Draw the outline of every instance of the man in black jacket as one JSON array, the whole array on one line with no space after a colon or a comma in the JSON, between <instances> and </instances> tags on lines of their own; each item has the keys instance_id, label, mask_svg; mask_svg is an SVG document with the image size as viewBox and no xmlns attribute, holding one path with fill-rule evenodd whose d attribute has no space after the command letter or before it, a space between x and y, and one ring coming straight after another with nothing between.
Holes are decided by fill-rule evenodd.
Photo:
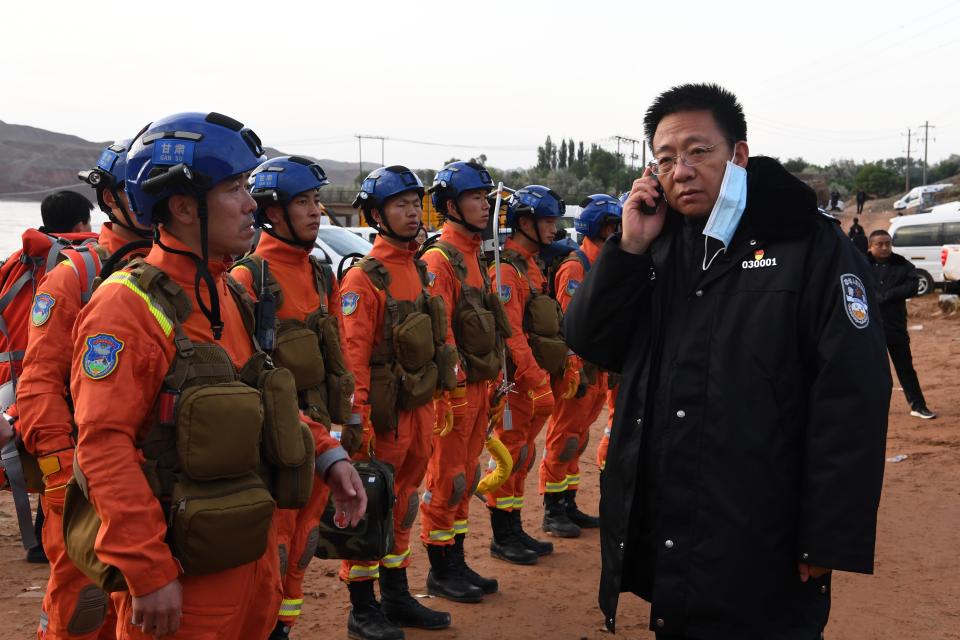
<instances>
[{"instance_id":1,"label":"man in black jacket","mask_svg":"<svg viewBox=\"0 0 960 640\"><path fill-rule=\"evenodd\" d=\"M864 284L868 266L833 219L818 213L816 194L771 158L749 158L744 115L736 97L716 85L683 85L659 95L645 116L645 132L656 160L635 183L623 209L623 231L608 240L565 317L565 338L576 354L622 376L614 428L601 488L601 607L612 632L619 592L632 591L652 603L650 621L659 638L762 640L819 638L829 615L831 569L871 573L891 383L874 295Z\"/></svg>"},{"instance_id":2,"label":"man in black jacket","mask_svg":"<svg viewBox=\"0 0 960 640\"><path fill-rule=\"evenodd\" d=\"M928 409L913 364L907 325L906 299L916 295L919 287L919 276L914 265L901 255L892 252L892 238L885 230L877 230L870 233L868 256L874 276L875 289L889 353L913 416L931 420L937 416Z\"/></svg>"}]
</instances>

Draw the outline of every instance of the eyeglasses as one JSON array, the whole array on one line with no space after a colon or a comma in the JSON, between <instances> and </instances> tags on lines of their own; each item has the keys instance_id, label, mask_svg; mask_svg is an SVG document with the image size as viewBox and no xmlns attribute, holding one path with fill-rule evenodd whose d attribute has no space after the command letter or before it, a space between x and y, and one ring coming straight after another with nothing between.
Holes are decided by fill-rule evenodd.
<instances>
[{"instance_id":1,"label":"eyeglasses","mask_svg":"<svg viewBox=\"0 0 960 640\"><path fill-rule=\"evenodd\" d=\"M706 146L702 145L693 147L675 156L666 156L653 160L648 165L652 173L658 176L663 176L672 172L676 167L678 161L689 167L697 166L702 163L708 158L709 154L717 148L718 144Z\"/></svg>"}]
</instances>

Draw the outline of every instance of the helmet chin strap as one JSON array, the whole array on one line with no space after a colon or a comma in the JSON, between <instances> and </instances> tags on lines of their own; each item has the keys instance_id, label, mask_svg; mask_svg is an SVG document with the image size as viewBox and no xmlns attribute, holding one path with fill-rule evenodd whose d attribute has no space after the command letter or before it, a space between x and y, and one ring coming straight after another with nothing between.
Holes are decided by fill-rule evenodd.
<instances>
[{"instance_id":1,"label":"helmet chin strap","mask_svg":"<svg viewBox=\"0 0 960 640\"><path fill-rule=\"evenodd\" d=\"M447 213L446 216L449 220L457 224L474 233L482 233L485 229L467 222L466 221L461 210L457 199L452 200L456 212L460 217L458 218Z\"/></svg>"},{"instance_id":2,"label":"helmet chin strap","mask_svg":"<svg viewBox=\"0 0 960 640\"><path fill-rule=\"evenodd\" d=\"M412 236L406 236L396 233L389 224L386 219L386 215L381 212L381 223L371 225L382 235L404 242L411 242L415 240L417 235L422 227L422 221L418 226L417 230ZM370 220L375 222L371 213Z\"/></svg>"},{"instance_id":3,"label":"helmet chin strap","mask_svg":"<svg viewBox=\"0 0 960 640\"><path fill-rule=\"evenodd\" d=\"M264 231L281 242L295 247L309 251L313 249L314 245L314 240L306 241L299 237L294 229L287 205L282 205L283 215L288 231L292 238L285 238L278 233L275 226L264 227Z\"/></svg>"},{"instance_id":4,"label":"helmet chin strap","mask_svg":"<svg viewBox=\"0 0 960 640\"><path fill-rule=\"evenodd\" d=\"M123 228L133 234L145 239L150 239L152 236L152 231L148 229L143 229L135 226L131 218L130 213L124 205L122 200L119 195L119 191L111 186L110 191L114 199L117 206L122 214L124 221L121 221L113 212L113 208L110 209L111 213L108 216L112 222Z\"/></svg>"},{"instance_id":5,"label":"helmet chin strap","mask_svg":"<svg viewBox=\"0 0 960 640\"><path fill-rule=\"evenodd\" d=\"M542 241L542 238L535 217L529 214L523 217L527 217L532 220L533 225L536 238L532 237L528 234L520 227L518 218L517 231L531 242L537 245L541 249L546 247L549 245Z\"/></svg>"}]
</instances>

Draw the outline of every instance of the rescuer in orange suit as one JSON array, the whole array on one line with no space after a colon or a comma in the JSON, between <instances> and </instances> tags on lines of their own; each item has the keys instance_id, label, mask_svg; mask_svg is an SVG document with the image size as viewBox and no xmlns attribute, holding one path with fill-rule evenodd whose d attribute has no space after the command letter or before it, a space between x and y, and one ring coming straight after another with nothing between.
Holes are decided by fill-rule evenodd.
<instances>
[{"instance_id":1,"label":"rescuer in orange suit","mask_svg":"<svg viewBox=\"0 0 960 640\"><path fill-rule=\"evenodd\" d=\"M379 397L392 397L390 388L396 389L404 381L394 378L396 345L389 345L398 335L398 318L387 310L394 307L401 315L423 296L426 284L415 259L417 233L421 225L423 184L413 171L399 165L376 169L363 182L354 205L378 232L371 253L344 274L341 286L344 355L356 381L353 419L344 427L342 442L347 451L359 458L371 454L392 465L395 473L394 542L392 551L378 562L343 561L339 577L347 583L352 606L347 625L350 637L365 640L394 640L405 637L401 626L443 630L451 624L450 614L426 608L410 595L405 571L410 562L410 534L419 506L418 488L424 477L432 450L431 439L435 421L432 389L422 404L409 409L398 408L398 402L383 401L383 414L373 414ZM376 600L372 583L379 578L382 603Z\"/></svg>"},{"instance_id":2,"label":"rescuer in orange suit","mask_svg":"<svg viewBox=\"0 0 960 640\"><path fill-rule=\"evenodd\" d=\"M310 255L321 221L320 188L329 183L322 168L307 158L283 156L269 160L258 167L252 175L251 194L259 205L255 215L256 225L264 230L252 257L241 259L230 272L256 300L260 298L262 288L269 290L275 299L277 320L282 321L275 338L279 342L286 332L307 330L317 333L317 344L324 343L317 320L332 315L335 321L342 324L339 289L331 270ZM269 640L281 640L288 637L302 610L304 573L316 550L320 519L329 497L328 487L322 482L315 482L308 504L301 509L278 509L276 515L283 595L276 626ZM325 385L298 381L301 398L301 409L311 417L315 441L322 443L328 436L333 409ZM278 366L284 366L285 347L279 347L270 353ZM324 370L331 369L331 363L319 364ZM339 338L334 346L339 353ZM318 349L317 358L325 356Z\"/></svg>"},{"instance_id":3,"label":"rescuer in orange suit","mask_svg":"<svg viewBox=\"0 0 960 640\"><path fill-rule=\"evenodd\" d=\"M63 501L66 484L72 478L75 441L71 403L67 393L73 349L71 334L79 312L91 295L95 278L101 276L105 259L110 261L110 268L122 267L128 260L145 254L150 244L151 230L141 225L132 217L124 191L126 155L130 140L107 146L94 169L79 174L95 188L100 207L111 219L101 227L96 250L65 250L66 259L44 277L37 288L29 326L29 340L18 390L19 428L26 450L36 457L44 477L44 491L41 501L44 512L43 544L50 562L50 573L42 607L37 636L39 640L115 638L116 617L106 593L79 571L67 555L62 532Z\"/></svg>"},{"instance_id":4,"label":"rescuer in orange suit","mask_svg":"<svg viewBox=\"0 0 960 640\"><path fill-rule=\"evenodd\" d=\"M424 249L421 257L427 265L431 293L443 299L448 316L446 342L460 351L457 389L452 392L449 402L454 418L449 434L434 436L434 450L427 472L424 498L421 505L421 540L426 544L431 565L426 584L430 594L461 602L479 602L484 594L498 591L498 580L480 576L465 563L464 544L468 529L469 506L481 473L479 459L485 442L490 410L488 384L499 376L503 339L489 307L489 278L480 248L482 233L491 214L487 196L495 187L487 171L478 163L457 161L449 164L439 171L430 190L434 206L445 218L441 234ZM444 412L441 398L438 402L438 416ZM486 334L484 340L479 340L478 332ZM478 350L475 343L487 343Z\"/></svg>"},{"instance_id":5,"label":"rescuer in orange suit","mask_svg":"<svg viewBox=\"0 0 960 640\"><path fill-rule=\"evenodd\" d=\"M513 457L513 473L497 491L487 494L487 505L490 510L493 535L491 550L493 557L517 564L535 564L540 556L553 553L552 543L534 539L523 530L521 511L524 506L525 480L536 459L536 439L554 406L554 393L551 387L551 376L560 377L564 394L572 396L579 381L575 356L568 357L559 326L560 309L547 294L546 281L538 261L538 252L553 241L556 233L556 221L565 212L565 203L554 191L539 185L531 185L515 192L508 203L507 224L512 230L501 254L499 291L513 335L506 342L509 355L508 375L515 388L507 397L507 412L496 429L496 434ZM533 324L553 325L542 335L534 335ZM534 324L532 313L545 316Z\"/></svg>"},{"instance_id":6,"label":"rescuer in orange suit","mask_svg":"<svg viewBox=\"0 0 960 640\"><path fill-rule=\"evenodd\" d=\"M126 192L140 225L158 226L157 242L144 261L106 279L79 317L76 327L71 387L79 436L76 473L85 477L86 492L101 522L94 549L100 561L119 570L128 590L112 593L118 616L117 638L265 639L274 627L281 596L271 494L260 479L261 457L229 449L238 438L258 440L264 431L259 410L232 417L233 424L217 423L217 411L194 424L170 406L186 400L184 392L171 397L171 377L185 360L198 383L185 391L218 391L199 380L218 377L225 365L229 370L231 397L259 404L260 392L239 375L264 362L257 354L241 287L226 274L230 256L243 254L251 246L255 205L244 184L248 173L263 160L263 150L254 132L221 113L176 114L148 125L127 153ZM248 529L259 532L254 546L237 548L237 540L191 538L192 527L178 527L179 519L224 496L213 492L226 482L194 477L207 468L242 469L243 489L226 480L237 500L256 495L257 502L234 504L234 511L255 517ZM356 524L365 510L365 492L344 451L331 438L315 463L349 522ZM177 431L197 428L209 447L205 459L176 434L177 465L152 456L144 436L168 433L171 419ZM245 556L252 559L209 573L189 571L190 563ZM181 486L187 493L172 510L154 492L166 493L163 483L173 477L173 497ZM180 535L180 544L196 553L176 556L166 540ZM296 405L296 399L273 393L274 401ZM225 517L221 510L213 510L205 518ZM235 527L236 535L250 535L247 527ZM202 414L203 403L188 405Z\"/></svg>"},{"instance_id":7,"label":"rescuer in orange suit","mask_svg":"<svg viewBox=\"0 0 960 640\"><path fill-rule=\"evenodd\" d=\"M571 398L562 398L562 391L554 386L556 401L553 413L548 423L544 455L540 463L539 490L544 496L545 509L543 529L560 537L578 537L582 528L599 528L599 518L582 513L575 502L580 481L579 458L587 446L590 427L599 415L606 400L607 390L607 373L585 362L577 393ZM590 195L581 205L582 209L575 220L575 228L584 238L580 248L576 249L561 263L554 276L554 290L561 308L565 311L599 253L605 239L618 230L622 207L617 199L604 194Z\"/></svg>"}]
</instances>

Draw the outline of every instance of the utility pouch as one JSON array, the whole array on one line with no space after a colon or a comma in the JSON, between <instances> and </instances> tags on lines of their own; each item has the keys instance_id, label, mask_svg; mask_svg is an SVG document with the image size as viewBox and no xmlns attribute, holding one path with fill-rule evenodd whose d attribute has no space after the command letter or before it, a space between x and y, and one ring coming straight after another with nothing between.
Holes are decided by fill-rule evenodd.
<instances>
[{"instance_id":1,"label":"utility pouch","mask_svg":"<svg viewBox=\"0 0 960 640\"><path fill-rule=\"evenodd\" d=\"M410 411L431 401L437 388L438 376L438 367L433 361L429 361L418 370L411 372L405 370L399 362L395 364L396 370L396 376L399 380L399 400L398 405L400 409Z\"/></svg>"},{"instance_id":2,"label":"utility pouch","mask_svg":"<svg viewBox=\"0 0 960 640\"><path fill-rule=\"evenodd\" d=\"M371 408L371 420L375 433L379 435L396 431L398 424L398 414L397 410L398 394L398 385L397 376L388 365L373 365L370 370L370 383L368 395L368 402Z\"/></svg>"},{"instance_id":3,"label":"utility pouch","mask_svg":"<svg viewBox=\"0 0 960 640\"><path fill-rule=\"evenodd\" d=\"M319 525L319 540L314 556L324 559L338 559L358 561L370 561L379 560L389 553L393 545L394 474L391 465L376 459L353 462L367 495L367 510L356 527L340 528L335 523L336 510L332 498L328 503L321 517Z\"/></svg>"},{"instance_id":4,"label":"utility pouch","mask_svg":"<svg viewBox=\"0 0 960 640\"><path fill-rule=\"evenodd\" d=\"M500 350L494 349L481 356L462 351L461 354L466 372L466 381L470 383L493 380L501 373L502 362Z\"/></svg>"},{"instance_id":5,"label":"utility pouch","mask_svg":"<svg viewBox=\"0 0 960 640\"><path fill-rule=\"evenodd\" d=\"M255 469L258 462L263 417L259 391L240 382L227 382L212 385L192 387L182 392L176 408L177 449L180 465L183 471L194 480L215 480L241 476Z\"/></svg>"},{"instance_id":6,"label":"utility pouch","mask_svg":"<svg viewBox=\"0 0 960 640\"><path fill-rule=\"evenodd\" d=\"M274 500L257 474L252 472L238 478L209 482L197 482L185 476L180 477L174 489L171 506L168 539L173 554L179 561L186 575L204 575L240 566L259 559L265 552L275 506Z\"/></svg>"},{"instance_id":7,"label":"utility pouch","mask_svg":"<svg viewBox=\"0 0 960 640\"><path fill-rule=\"evenodd\" d=\"M445 343L436 346L434 361L438 370L438 389L442 391L453 391L457 386L457 379L456 368L458 365L459 357L456 349L451 345Z\"/></svg>"},{"instance_id":8,"label":"utility pouch","mask_svg":"<svg viewBox=\"0 0 960 640\"><path fill-rule=\"evenodd\" d=\"M542 336L559 336L561 332L562 320L562 312L558 303L547 295L532 295L527 302L523 322L525 332L529 334L536 334Z\"/></svg>"},{"instance_id":9,"label":"utility pouch","mask_svg":"<svg viewBox=\"0 0 960 640\"><path fill-rule=\"evenodd\" d=\"M303 445L307 452L303 462L298 466L294 467L278 468L274 471L271 492L276 502L277 508L286 509L299 509L305 507L309 500L316 474L315 469L315 441L308 426L301 422L300 427Z\"/></svg>"},{"instance_id":10,"label":"utility pouch","mask_svg":"<svg viewBox=\"0 0 960 640\"><path fill-rule=\"evenodd\" d=\"M497 330L503 338L508 338L512 336L512 331L501 298L489 290L484 293L484 298L486 302L485 307L493 313L497 326Z\"/></svg>"},{"instance_id":11,"label":"utility pouch","mask_svg":"<svg viewBox=\"0 0 960 640\"><path fill-rule=\"evenodd\" d=\"M294 377L297 390L301 390L323 384L325 375L325 364L317 334L303 325L303 323L293 320L281 320L278 324L276 347L273 353L273 358L277 365L290 370Z\"/></svg>"},{"instance_id":12,"label":"utility pouch","mask_svg":"<svg viewBox=\"0 0 960 640\"><path fill-rule=\"evenodd\" d=\"M354 374L347 370L344 357L341 350L339 328L336 317L331 315L323 318L320 325L320 333L323 345L323 354L326 366L327 407L331 421L338 424L344 424L350 420L355 384Z\"/></svg>"},{"instance_id":13,"label":"utility pouch","mask_svg":"<svg viewBox=\"0 0 960 640\"><path fill-rule=\"evenodd\" d=\"M74 565L89 579L106 592L124 591L128 588L119 569L100 560L95 551L95 543L100 530L101 520L75 477L66 486L63 515L63 537L67 553Z\"/></svg>"},{"instance_id":14,"label":"utility pouch","mask_svg":"<svg viewBox=\"0 0 960 640\"><path fill-rule=\"evenodd\" d=\"M548 337L531 333L528 337L528 342L537 364L552 376L562 376L569 350L565 342L561 338Z\"/></svg>"},{"instance_id":15,"label":"utility pouch","mask_svg":"<svg viewBox=\"0 0 960 640\"><path fill-rule=\"evenodd\" d=\"M418 371L434 358L435 343L434 343L433 322L430 315L415 311L408 314L403 322L393 328L393 341L397 362L407 371Z\"/></svg>"},{"instance_id":16,"label":"utility pouch","mask_svg":"<svg viewBox=\"0 0 960 640\"><path fill-rule=\"evenodd\" d=\"M262 372L258 382L263 400L263 450L265 459L270 465L282 467L295 467L301 464L306 454L300 429L301 424L297 402L296 383L293 374L285 368L279 368Z\"/></svg>"}]
</instances>

